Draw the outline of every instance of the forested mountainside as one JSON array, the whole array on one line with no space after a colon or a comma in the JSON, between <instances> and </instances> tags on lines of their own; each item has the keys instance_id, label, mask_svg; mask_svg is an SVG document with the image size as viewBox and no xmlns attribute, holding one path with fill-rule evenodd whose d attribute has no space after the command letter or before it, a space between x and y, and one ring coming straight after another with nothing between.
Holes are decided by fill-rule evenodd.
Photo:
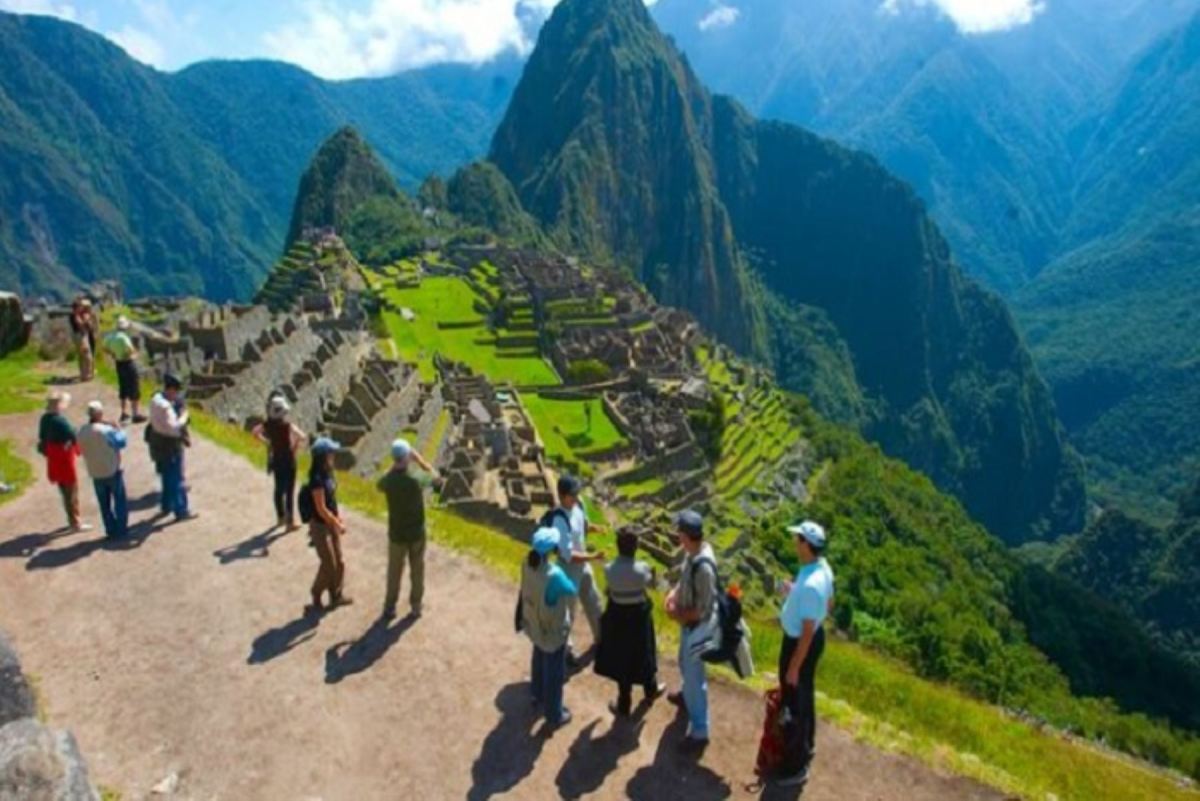
<instances>
[{"instance_id":1,"label":"forested mountainside","mask_svg":"<svg viewBox=\"0 0 1200 801\"><path fill-rule=\"evenodd\" d=\"M506 103L520 63L514 59L479 67L441 66L379 80L326 82L292 66L269 62L207 62L170 75L142 66L105 39L72 24L48 18L0 13L0 170L6 179L0 186L0 285L28 292L66 293L79 282L118 276L131 294L196 293L215 299L248 298L285 239L297 178L322 140L349 121L371 134L387 167L411 188L431 172L447 173L482 153Z\"/></svg>"},{"instance_id":2,"label":"forested mountainside","mask_svg":"<svg viewBox=\"0 0 1200 801\"><path fill-rule=\"evenodd\" d=\"M839 391L824 396L861 408L822 408L833 417L855 419L871 437L954 493L994 532L1012 542L1069 531L1081 524L1084 499L1079 461L1062 439L1053 404L1002 303L959 273L940 234L911 190L870 159L784 123L759 123L730 99L710 96L637 0L565 0L548 20L493 142L491 158L511 180L526 208L559 240L591 256L628 265L663 301L688 308L723 339L751 355L775 354L784 381L799 372L793 363L818 363L837 373ZM798 320L798 309L817 309L825 326L791 354L769 332ZM849 352L853 370L849 375L837 354ZM775 303L755 299L764 292L777 298Z\"/></svg>"}]
</instances>

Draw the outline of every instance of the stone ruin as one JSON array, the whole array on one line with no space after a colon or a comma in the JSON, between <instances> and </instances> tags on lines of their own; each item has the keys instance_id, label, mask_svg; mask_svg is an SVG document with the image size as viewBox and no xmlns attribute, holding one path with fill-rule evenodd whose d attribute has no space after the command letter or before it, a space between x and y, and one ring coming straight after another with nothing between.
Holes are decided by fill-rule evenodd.
<instances>
[{"instance_id":1,"label":"stone ruin","mask_svg":"<svg viewBox=\"0 0 1200 801\"><path fill-rule=\"evenodd\" d=\"M29 339L31 321L27 320L19 297L11 293L5 292L0 292L0 357L23 346Z\"/></svg>"}]
</instances>

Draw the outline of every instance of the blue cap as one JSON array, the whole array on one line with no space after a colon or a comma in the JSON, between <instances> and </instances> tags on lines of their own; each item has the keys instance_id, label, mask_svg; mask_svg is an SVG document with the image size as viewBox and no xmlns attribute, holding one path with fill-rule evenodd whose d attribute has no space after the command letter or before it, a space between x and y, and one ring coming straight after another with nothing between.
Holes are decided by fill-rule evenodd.
<instances>
[{"instance_id":1,"label":"blue cap","mask_svg":"<svg viewBox=\"0 0 1200 801\"><path fill-rule=\"evenodd\" d=\"M678 529L694 539L700 539L703 535L703 518L700 513L691 509L680 512L676 517L675 522Z\"/></svg>"},{"instance_id":2,"label":"blue cap","mask_svg":"<svg viewBox=\"0 0 1200 801\"><path fill-rule=\"evenodd\" d=\"M320 437L311 445L311 450L314 455L320 455L328 453L332 453L340 450L342 446L334 440L328 437Z\"/></svg>"},{"instance_id":3,"label":"blue cap","mask_svg":"<svg viewBox=\"0 0 1200 801\"><path fill-rule=\"evenodd\" d=\"M391 452L393 459L398 461L406 459L412 454L412 448L410 444L407 440L401 438L394 441L391 446Z\"/></svg>"},{"instance_id":4,"label":"blue cap","mask_svg":"<svg viewBox=\"0 0 1200 801\"><path fill-rule=\"evenodd\" d=\"M789 526L788 531L795 536L804 538L809 544L818 549L824 548L827 540L826 532L820 524L812 521L805 521L797 525Z\"/></svg>"},{"instance_id":5,"label":"blue cap","mask_svg":"<svg viewBox=\"0 0 1200 801\"><path fill-rule=\"evenodd\" d=\"M535 532L531 540L531 545L534 551L543 556L555 550L559 547L560 537L559 533L556 529L549 527L542 527Z\"/></svg>"},{"instance_id":6,"label":"blue cap","mask_svg":"<svg viewBox=\"0 0 1200 801\"><path fill-rule=\"evenodd\" d=\"M562 475L557 482L557 490L560 497L563 495L569 495L574 497L578 497L581 489L581 482L573 476L569 475Z\"/></svg>"}]
</instances>

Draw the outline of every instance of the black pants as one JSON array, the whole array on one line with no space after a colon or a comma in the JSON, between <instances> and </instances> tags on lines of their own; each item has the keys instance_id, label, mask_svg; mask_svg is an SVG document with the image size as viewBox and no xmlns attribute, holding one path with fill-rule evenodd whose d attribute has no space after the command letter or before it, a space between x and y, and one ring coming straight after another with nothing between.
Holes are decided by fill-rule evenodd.
<instances>
[{"instance_id":1,"label":"black pants","mask_svg":"<svg viewBox=\"0 0 1200 801\"><path fill-rule=\"evenodd\" d=\"M787 670L799 640L785 635L780 654L779 673L782 689L782 706L789 717L784 729L785 741L785 755L779 771L785 775L790 775L808 767L815 752L815 738L816 726L814 677L816 668L825 646L825 633L822 625L814 635L808 652L800 670L798 685L790 688L785 681Z\"/></svg>"},{"instance_id":2,"label":"black pants","mask_svg":"<svg viewBox=\"0 0 1200 801\"><path fill-rule=\"evenodd\" d=\"M295 489L297 470L296 464L292 462L273 465L274 485L274 502L277 518L286 519L289 524L294 522Z\"/></svg>"},{"instance_id":3,"label":"black pants","mask_svg":"<svg viewBox=\"0 0 1200 801\"><path fill-rule=\"evenodd\" d=\"M618 682L618 694L617 707L619 712L623 714L630 714L632 707L632 694L633 684L629 682ZM651 698L658 692L658 681L656 677L642 687L646 698Z\"/></svg>"}]
</instances>

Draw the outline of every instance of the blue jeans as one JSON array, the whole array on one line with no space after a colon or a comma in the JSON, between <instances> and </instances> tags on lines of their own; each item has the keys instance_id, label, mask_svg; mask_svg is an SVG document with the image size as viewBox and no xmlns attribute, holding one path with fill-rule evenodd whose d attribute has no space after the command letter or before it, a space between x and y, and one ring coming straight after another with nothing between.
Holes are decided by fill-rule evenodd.
<instances>
[{"instance_id":1,"label":"blue jeans","mask_svg":"<svg viewBox=\"0 0 1200 801\"><path fill-rule=\"evenodd\" d=\"M548 724L555 725L561 723L564 715L563 698L563 691L566 675L566 655L567 649L565 645L554 652L544 652L534 645L533 649L531 673L531 689L534 700L541 704Z\"/></svg>"},{"instance_id":2,"label":"blue jeans","mask_svg":"<svg viewBox=\"0 0 1200 801\"><path fill-rule=\"evenodd\" d=\"M107 537L113 539L123 538L128 532L128 511L125 485L122 471L118 470L112 477L92 480Z\"/></svg>"},{"instance_id":3,"label":"blue jeans","mask_svg":"<svg viewBox=\"0 0 1200 801\"><path fill-rule=\"evenodd\" d=\"M708 693L706 670L706 663L697 656L692 656L689 652L690 640L695 633L704 634L699 628L691 631L685 628L681 630L681 639L678 659L682 678L682 692L689 719L688 736L698 739L708 739L709 733Z\"/></svg>"},{"instance_id":4,"label":"blue jeans","mask_svg":"<svg viewBox=\"0 0 1200 801\"><path fill-rule=\"evenodd\" d=\"M189 513L187 492L184 485L183 462L183 456L181 454L160 464L162 487L160 502L161 511L165 514L173 513L178 518L186 517Z\"/></svg>"}]
</instances>

